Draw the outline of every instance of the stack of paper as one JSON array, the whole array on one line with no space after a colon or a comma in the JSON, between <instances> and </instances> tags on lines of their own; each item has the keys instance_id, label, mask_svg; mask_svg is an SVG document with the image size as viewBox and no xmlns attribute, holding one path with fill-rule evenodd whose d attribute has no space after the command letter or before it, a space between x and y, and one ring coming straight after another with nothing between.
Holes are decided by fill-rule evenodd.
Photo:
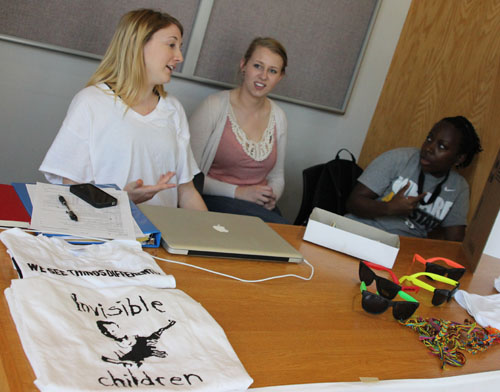
<instances>
[{"instance_id":1,"label":"stack of paper","mask_svg":"<svg viewBox=\"0 0 500 392\"><path fill-rule=\"evenodd\" d=\"M108 211L101 212L82 201L70 192L67 186L61 185L13 183L12 185L28 215L28 221L33 213L37 190L40 189L39 200L37 204L36 221L29 227L48 235L56 235L74 244L86 244L100 242L104 239L121 238L133 238L140 242L143 247L156 247L160 246L161 233L137 207L134 203L129 201L126 192L120 191L108 185L99 187L105 187L106 191L114 195L118 191L118 196L120 207L118 211L122 208L131 211L134 234L130 237L128 222L124 232L112 227L102 227L103 221L107 226L114 225L115 221L108 222L104 219ZM80 214L76 214L79 218L78 222L72 221L66 212L66 208L58 201L61 194L72 208L83 208ZM86 214L92 214L91 220L86 219L83 225L76 225ZM122 220L121 213L112 212L114 219ZM128 211L126 211L125 221L130 220ZM114 207L109 207L101 210L107 210ZM90 227L92 232L87 232ZM73 230L78 227L78 231Z\"/></svg>"},{"instance_id":2,"label":"stack of paper","mask_svg":"<svg viewBox=\"0 0 500 392\"><path fill-rule=\"evenodd\" d=\"M70 192L69 187L42 183L27 187L29 191L34 190L33 205L33 210L31 222L31 227L43 233L64 234L85 238L106 239L128 239L132 240L137 237L126 192L112 189L105 190L118 200L118 205L100 209L95 208ZM78 220L71 220L67 212L67 208L59 200L59 196L63 196L71 210L76 214ZM142 232L138 232L138 236L143 236Z\"/></svg>"}]
</instances>

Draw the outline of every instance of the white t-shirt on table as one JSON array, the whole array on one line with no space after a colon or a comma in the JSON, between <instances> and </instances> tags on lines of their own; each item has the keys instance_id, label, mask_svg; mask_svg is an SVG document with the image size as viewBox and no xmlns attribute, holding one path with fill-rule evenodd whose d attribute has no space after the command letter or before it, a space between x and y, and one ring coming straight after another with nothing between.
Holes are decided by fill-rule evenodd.
<instances>
[{"instance_id":1,"label":"white t-shirt on table","mask_svg":"<svg viewBox=\"0 0 500 392\"><path fill-rule=\"evenodd\" d=\"M223 330L202 306L182 291L175 289L161 289L144 286L127 286L107 288L90 288L72 284L45 276L23 279L14 279L5 291L7 301L24 349L36 376L35 385L44 392L108 391L126 390L156 392L165 391L216 392L245 391L253 381L244 368L230 344Z\"/></svg>"},{"instance_id":2,"label":"white t-shirt on table","mask_svg":"<svg viewBox=\"0 0 500 392\"><path fill-rule=\"evenodd\" d=\"M27 278L41 276L47 276L74 284L90 287L112 287L142 285L160 288L176 288L176 282L174 276L165 274L155 261L152 256L143 250L140 243L136 241L115 240L101 244L81 245L73 245L58 237L47 237L43 235L33 236L17 228L13 228L8 230L0 232L0 239L6 247L20 278Z\"/></svg>"}]
</instances>

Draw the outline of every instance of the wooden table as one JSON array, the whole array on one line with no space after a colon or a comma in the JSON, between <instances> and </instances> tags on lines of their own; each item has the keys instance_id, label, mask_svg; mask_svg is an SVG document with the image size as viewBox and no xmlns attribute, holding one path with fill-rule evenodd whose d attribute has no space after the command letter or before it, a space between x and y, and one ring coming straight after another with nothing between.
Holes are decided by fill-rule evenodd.
<instances>
[{"instance_id":1,"label":"wooden table","mask_svg":"<svg viewBox=\"0 0 500 392\"><path fill-rule=\"evenodd\" d=\"M446 367L443 371L438 360L418 341L418 334L394 321L391 310L381 315L368 314L361 307L358 272L359 260L301 240L304 227L275 224L271 226L302 253L315 269L315 275L311 281L287 278L259 283L243 283L184 266L159 261L162 269L176 277L177 287L202 304L224 329L230 342L249 374L254 380L252 387L336 381L359 381L360 377L376 377L380 379L427 378L452 376L500 369L500 345L491 347L485 352L474 355L466 354L467 362L462 368ZM4 296L0 300L0 391L36 391L33 381L35 376L23 351ZM162 248L150 250L152 255L185 262L247 279L255 279L291 273L308 276L311 269L305 264L292 264L190 257L169 255ZM393 271L399 276L424 270L421 264L411 265L413 254L418 251L423 257L444 256L464 264L465 260L460 244L442 241L402 238L400 251ZM461 289L483 295L494 294L493 280L500 275L500 262L493 258L482 261L473 275L467 272L461 280ZM471 318L454 300L437 308L429 304L432 294L426 290L414 295L421 303L416 315L462 322ZM4 246L0 242L0 284L2 291L10 285L10 280L17 277Z\"/></svg>"}]
</instances>

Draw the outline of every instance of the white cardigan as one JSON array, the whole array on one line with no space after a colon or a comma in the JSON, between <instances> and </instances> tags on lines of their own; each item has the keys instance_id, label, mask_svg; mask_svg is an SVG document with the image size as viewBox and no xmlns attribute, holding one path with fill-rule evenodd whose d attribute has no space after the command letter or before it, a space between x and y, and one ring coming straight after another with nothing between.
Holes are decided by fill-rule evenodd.
<instances>
[{"instance_id":1,"label":"white cardigan","mask_svg":"<svg viewBox=\"0 0 500 392\"><path fill-rule=\"evenodd\" d=\"M222 182L207 176L209 170L216 154L227 119L229 111L229 103L230 91L228 90L208 96L189 118L189 124L191 136L191 146L196 161L201 170L205 175L204 194L223 196L234 198L234 196L237 185ZM286 144L287 122L286 117L282 109L270 99L275 114L275 118L277 135L277 159L273 169L268 173L267 180L268 184L272 189L278 200L283 193L284 185L284 167Z\"/></svg>"}]
</instances>

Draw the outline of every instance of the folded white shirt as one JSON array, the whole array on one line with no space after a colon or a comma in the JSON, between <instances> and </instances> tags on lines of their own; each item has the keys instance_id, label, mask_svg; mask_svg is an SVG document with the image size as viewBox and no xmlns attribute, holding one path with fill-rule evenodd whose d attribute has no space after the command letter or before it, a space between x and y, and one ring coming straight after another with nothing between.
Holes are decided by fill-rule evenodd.
<instances>
[{"instance_id":1,"label":"folded white shirt","mask_svg":"<svg viewBox=\"0 0 500 392\"><path fill-rule=\"evenodd\" d=\"M71 283L93 287L114 287L126 285L146 285L162 288L176 288L175 277L165 274L150 255L142 249L140 243L136 241L116 240L100 244L84 245L72 245L57 237L35 236L28 234L17 228L0 232L0 239L6 246L20 277L24 278L45 275Z\"/></svg>"},{"instance_id":2,"label":"folded white shirt","mask_svg":"<svg viewBox=\"0 0 500 392\"><path fill-rule=\"evenodd\" d=\"M69 284L64 281L41 275L37 277L13 280L10 288L4 291L24 349L36 375L35 385L43 392L104 391L120 389L131 389L139 391L245 391L253 381L245 370L231 346L223 330L202 306L180 290L151 288L143 286L125 286L110 288L91 288Z\"/></svg>"}]
</instances>

